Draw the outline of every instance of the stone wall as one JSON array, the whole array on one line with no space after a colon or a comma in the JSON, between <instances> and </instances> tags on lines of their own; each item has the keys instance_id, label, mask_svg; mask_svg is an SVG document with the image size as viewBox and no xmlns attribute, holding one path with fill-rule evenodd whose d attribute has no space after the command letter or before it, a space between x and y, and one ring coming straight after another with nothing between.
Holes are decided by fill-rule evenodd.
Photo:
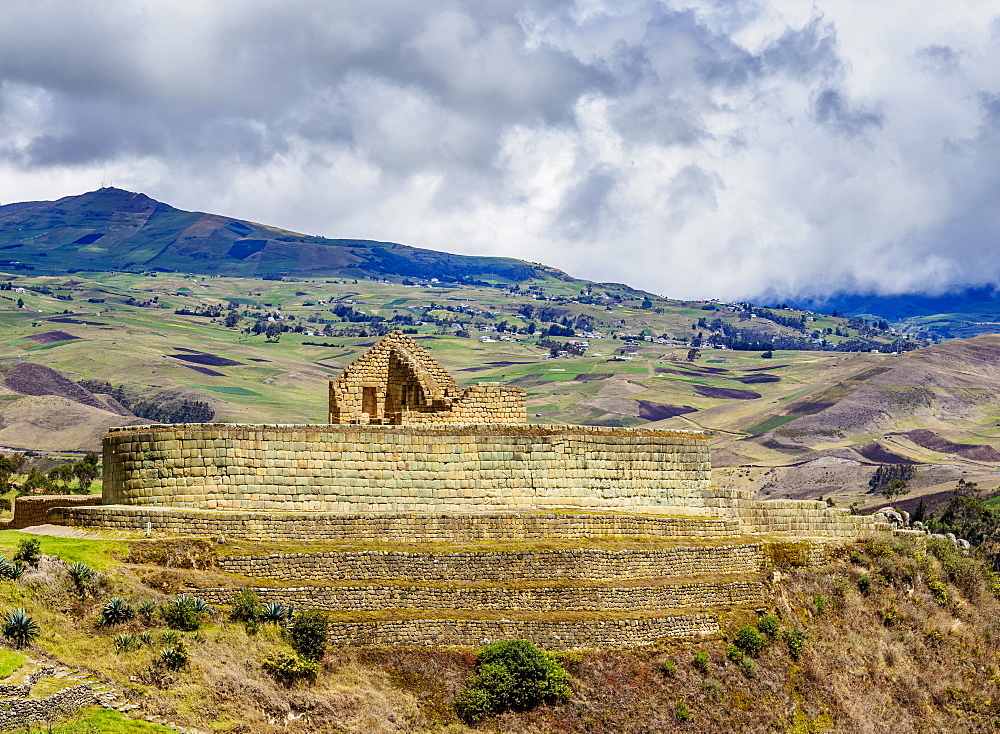
<instances>
[{"instance_id":1,"label":"stone wall","mask_svg":"<svg viewBox=\"0 0 1000 734\"><path fill-rule=\"evenodd\" d=\"M264 541L293 541L306 540L369 543L476 543L480 542L545 541L555 538L574 539L618 538L623 539L666 538L684 540L724 540L740 535L737 521L731 518L709 517L658 517L619 515L526 513L372 514L241 512L188 510L168 507L117 506L58 508L49 513L49 521L56 524L130 531L150 531L181 535L219 536Z\"/></svg>"},{"instance_id":2,"label":"stone wall","mask_svg":"<svg viewBox=\"0 0 1000 734\"><path fill-rule=\"evenodd\" d=\"M440 553L391 552L344 552L281 554L258 556L222 556L217 559L217 566L224 571L250 577L280 580L322 581L360 579L405 579L413 581L473 581L487 579L496 582L525 579L584 579L604 581L703 575L751 574L761 571L763 557L760 544L678 547L664 549L611 551L591 549Z\"/></svg>"},{"instance_id":3,"label":"stone wall","mask_svg":"<svg viewBox=\"0 0 1000 734\"><path fill-rule=\"evenodd\" d=\"M609 586L456 587L352 585L348 586L268 587L251 587L264 602L277 602L332 612L398 610L454 610L540 612L625 612L641 610L662 610L686 607L754 606L763 604L763 587L760 581L741 581L716 583L702 582L655 585ZM231 605L236 589L202 588L191 592L214 604Z\"/></svg>"},{"instance_id":4,"label":"stone wall","mask_svg":"<svg viewBox=\"0 0 1000 734\"><path fill-rule=\"evenodd\" d=\"M525 392L519 386L479 385L463 390L434 358L414 340L394 330L345 369L343 373L329 383L329 423L334 424L374 424L397 425L432 424L456 424L521 425L526 423Z\"/></svg>"},{"instance_id":5,"label":"stone wall","mask_svg":"<svg viewBox=\"0 0 1000 734\"><path fill-rule=\"evenodd\" d=\"M47 523L47 514L50 509L57 507L99 506L102 502L101 497L93 495L42 495L40 496L24 496L15 498L12 520L0 521L0 529L21 529Z\"/></svg>"},{"instance_id":6,"label":"stone wall","mask_svg":"<svg viewBox=\"0 0 1000 734\"><path fill-rule=\"evenodd\" d=\"M104 504L269 511L338 512L451 512L564 509L706 515L710 467L709 446L703 433L586 427L488 426L415 427L411 426L232 426L204 425L130 427L111 429L104 442Z\"/></svg>"},{"instance_id":7,"label":"stone wall","mask_svg":"<svg viewBox=\"0 0 1000 734\"><path fill-rule=\"evenodd\" d=\"M62 690L42 699L16 698L0 701L0 730L24 725L30 722L45 721L57 716L65 714L86 706L96 705L98 701L90 685L82 684Z\"/></svg>"},{"instance_id":8,"label":"stone wall","mask_svg":"<svg viewBox=\"0 0 1000 734\"><path fill-rule=\"evenodd\" d=\"M330 626L330 644L337 647L384 645L452 646L479 647L495 641L516 638L527 639L546 649L557 650L586 648L631 647L651 644L663 639L691 641L716 637L721 634L717 616L709 614L633 619L561 621L557 622L485 620L437 620L433 619L335 623Z\"/></svg>"}]
</instances>

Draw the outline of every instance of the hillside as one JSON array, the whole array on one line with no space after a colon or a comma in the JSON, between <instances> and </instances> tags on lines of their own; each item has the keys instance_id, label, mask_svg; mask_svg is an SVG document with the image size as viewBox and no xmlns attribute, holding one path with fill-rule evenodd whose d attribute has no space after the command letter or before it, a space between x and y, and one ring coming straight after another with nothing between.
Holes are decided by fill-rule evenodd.
<instances>
[{"instance_id":1,"label":"hillside","mask_svg":"<svg viewBox=\"0 0 1000 734\"><path fill-rule=\"evenodd\" d=\"M491 277L520 282L536 277L570 278L557 270L509 258L470 257L422 249L394 243L309 236L219 215L180 210L141 194L114 188L106 188L53 201L24 202L0 206L0 266L38 273L62 273L93 270L174 271L245 277L285 276L362 277L393 275L456 281Z\"/></svg>"},{"instance_id":2,"label":"hillside","mask_svg":"<svg viewBox=\"0 0 1000 734\"><path fill-rule=\"evenodd\" d=\"M514 284L395 283L376 279L312 279L270 280L170 274L78 273L66 277L18 274L7 275L0 289L0 364L31 363L54 369L65 378L61 384L49 378L0 380L0 446L47 450L96 449L107 426L139 420L219 420L229 422L320 422L325 420L327 382L390 328L406 329L464 384L501 380L527 389L530 422L697 428L713 431L716 467L759 466L723 479L767 491L825 494L842 478L838 502L868 501L867 478L875 464L890 462L952 463L977 472L992 472L1000 443L995 396L998 376L994 358L998 336L949 342L899 355L837 351L868 339L888 350L900 333L818 314L656 298L623 286L545 278ZM797 324L823 335L828 350L747 350L712 348L707 333L724 340L727 329L755 342L811 339ZM842 463L816 469L817 480L775 488L771 469L820 459ZM688 354L699 338L703 346Z\"/></svg>"},{"instance_id":3,"label":"hillside","mask_svg":"<svg viewBox=\"0 0 1000 734\"><path fill-rule=\"evenodd\" d=\"M250 583L216 568L217 557L259 550L245 542L238 549L203 541L172 542L41 538L44 560L19 581L0 580L0 599L26 608L42 629L31 657L52 656L75 671L70 681L43 677L32 689L36 697L79 681L95 685L129 715L221 734L300 732L467 734L475 732L638 734L663 731L867 734L871 732L989 732L998 727L995 623L1000 610L985 566L938 541L927 554L902 543L857 545L819 569L770 566L767 611L777 616L780 630L803 629L801 652L793 652L784 635L766 636L758 657L739 656L730 647L740 626L764 623L750 610L726 619L721 637L697 643L659 645L630 649L569 652L557 658L570 674L568 696L528 711L506 713L471 728L457 718L453 703L473 669L474 651L462 649L388 648L331 649L323 656L315 682L284 686L261 668L264 660L291 650L275 623L263 623L249 631L220 608L185 631L169 631L160 615L138 615L114 626L96 624L97 614L113 594L134 605L164 603L190 583ZM175 671L155 662L162 646L182 647L190 659ZM67 563L81 560L102 572L77 586L70 579ZM10 552L24 535L0 531L0 548ZM78 728L51 732L124 730L87 728L95 719L85 713L77 716ZM320 551L310 546L287 550ZM143 730L166 734L174 729Z\"/></svg>"}]
</instances>

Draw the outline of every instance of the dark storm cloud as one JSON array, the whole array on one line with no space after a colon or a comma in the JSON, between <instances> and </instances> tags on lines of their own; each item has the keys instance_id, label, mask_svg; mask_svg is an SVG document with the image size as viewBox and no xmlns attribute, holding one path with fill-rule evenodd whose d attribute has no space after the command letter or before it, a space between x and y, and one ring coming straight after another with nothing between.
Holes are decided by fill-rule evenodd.
<instances>
[{"instance_id":1,"label":"dark storm cloud","mask_svg":"<svg viewBox=\"0 0 1000 734\"><path fill-rule=\"evenodd\" d=\"M954 19L934 4L917 9L899 0L865 10L821 0L814 5L746 0L489 2L374 0L365 4L319 0L108 0L95 4L63 0L9 0L0 6L0 169L0 198L50 198L94 187L96 171L112 168L117 182L181 206L228 213L314 233L387 239L472 253L504 254L542 260L580 275L626 281L672 295L741 297L779 288L789 293L856 287L880 290L935 289L977 279L1000 279L1000 264L983 248L997 249L996 193L996 68L1000 46L988 8Z\"/></svg>"}]
</instances>

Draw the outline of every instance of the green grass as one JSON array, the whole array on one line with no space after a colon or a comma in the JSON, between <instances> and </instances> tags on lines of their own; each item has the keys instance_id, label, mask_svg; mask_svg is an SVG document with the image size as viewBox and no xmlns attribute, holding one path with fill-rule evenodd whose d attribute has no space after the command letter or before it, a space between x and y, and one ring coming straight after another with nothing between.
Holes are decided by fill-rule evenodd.
<instances>
[{"instance_id":1,"label":"green grass","mask_svg":"<svg viewBox=\"0 0 1000 734\"><path fill-rule=\"evenodd\" d=\"M0 649L0 680L7 678L21 666L26 660L25 656L12 651Z\"/></svg>"},{"instance_id":2,"label":"green grass","mask_svg":"<svg viewBox=\"0 0 1000 734\"><path fill-rule=\"evenodd\" d=\"M68 688L78 685L75 681L53 678L45 678L33 684L28 698L38 699L42 699Z\"/></svg>"},{"instance_id":3,"label":"green grass","mask_svg":"<svg viewBox=\"0 0 1000 734\"><path fill-rule=\"evenodd\" d=\"M794 414L783 416L772 416L745 429L745 432L751 435L759 435L779 427L793 420L799 416Z\"/></svg>"},{"instance_id":4,"label":"green grass","mask_svg":"<svg viewBox=\"0 0 1000 734\"><path fill-rule=\"evenodd\" d=\"M175 730L162 726L126 718L117 711L100 708L83 710L50 727L48 724L36 724L30 730L20 725L15 729L0 730L4 734L9 733L26 734L31 731L48 734L174 734Z\"/></svg>"},{"instance_id":5,"label":"green grass","mask_svg":"<svg viewBox=\"0 0 1000 734\"><path fill-rule=\"evenodd\" d=\"M77 538L65 538L27 534L12 530L0 531L0 553L6 553L9 557L16 550L19 543L25 539L36 538L41 542L41 553L58 556L68 563L80 561L100 571L111 569L120 563L119 559L125 555L126 543L122 541L81 539Z\"/></svg>"},{"instance_id":6,"label":"green grass","mask_svg":"<svg viewBox=\"0 0 1000 734\"><path fill-rule=\"evenodd\" d=\"M198 385L198 387L211 391L226 394L235 395L256 396L260 396L260 393L242 387L224 386L216 386Z\"/></svg>"}]
</instances>

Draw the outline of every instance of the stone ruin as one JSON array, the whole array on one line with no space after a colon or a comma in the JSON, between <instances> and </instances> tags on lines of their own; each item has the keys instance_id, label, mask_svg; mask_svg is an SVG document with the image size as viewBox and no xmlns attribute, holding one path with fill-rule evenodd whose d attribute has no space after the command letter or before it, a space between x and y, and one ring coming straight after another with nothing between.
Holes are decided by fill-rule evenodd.
<instances>
[{"instance_id":1,"label":"stone ruin","mask_svg":"<svg viewBox=\"0 0 1000 734\"><path fill-rule=\"evenodd\" d=\"M266 601L286 601L331 612L333 640L340 644L450 644L475 646L506 637L524 637L553 648L648 644L664 638L697 639L720 634L719 615L731 609L768 606L763 573L771 557L802 564L821 563L834 544L893 536L887 519L858 516L818 501L758 500L749 492L713 486L708 439L702 432L651 429L527 425L524 392L512 386L484 385L463 389L414 339L392 332L330 382L329 425L158 425L112 429L104 440L103 506L49 509L49 522L143 533L207 536L242 541L327 542L330 550L219 557L219 566L237 575L231 587L198 590L210 603L229 603L239 585L255 588Z\"/></svg>"}]
</instances>

